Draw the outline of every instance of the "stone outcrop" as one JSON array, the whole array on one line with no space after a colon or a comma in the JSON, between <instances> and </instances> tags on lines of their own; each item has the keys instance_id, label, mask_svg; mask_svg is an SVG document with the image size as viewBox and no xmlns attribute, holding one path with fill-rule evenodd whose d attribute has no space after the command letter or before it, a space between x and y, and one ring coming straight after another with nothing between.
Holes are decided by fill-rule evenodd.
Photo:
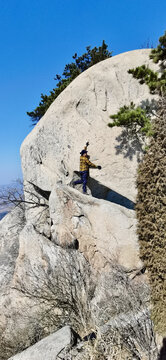
<instances>
[{"instance_id":1,"label":"stone outcrop","mask_svg":"<svg viewBox=\"0 0 166 360\"><path fill-rule=\"evenodd\" d=\"M22 166L24 179L25 203L24 213L18 216L17 210L6 216L0 223L2 265L0 279L2 285L0 298L1 308L1 360L4 360L32 345L42 338L52 333L65 324L69 324L82 338L99 325L94 320L94 305L99 300L95 289L100 287L102 276L111 273L113 267L116 263L118 275L120 268L127 277L124 283L124 291L110 296L110 306L113 297L120 299L128 288L128 283L136 284L143 278L136 232L136 222L134 208L136 194L135 179L138 162L142 156L140 143L127 142L123 129L108 129L109 116L117 112L120 106L127 105L132 101L137 104L155 106L155 96L149 94L148 87L140 84L126 71L139 65L146 64L152 68L158 69L149 59L150 50L136 50L106 60L92 67L78 77L64 90L50 107L47 112L25 140L21 148ZM79 186L74 188L69 185L73 177L78 176L79 164L79 154L88 139L90 143L89 150L92 162L102 166L102 170L91 169L88 186L90 196L83 195ZM107 284L100 297L100 302L102 305L102 294L106 294ZM144 287L144 279L140 289L141 294ZM142 312L146 306L141 299L143 306ZM116 279L124 279L121 275ZM115 314L119 316L121 309Z\"/></svg>"},{"instance_id":2,"label":"stone outcrop","mask_svg":"<svg viewBox=\"0 0 166 360\"><path fill-rule=\"evenodd\" d=\"M139 254L138 245L136 241L136 221L132 201L126 200L126 205L120 205L113 201L105 201L81 194L76 190L66 186L60 185L54 188L51 193L49 202L50 208L50 214L53 224L51 227L52 241L65 247L70 245L76 239L78 243L77 246L92 266L94 268L99 270L104 269L109 269L110 262L115 261L130 270L141 267L141 262L138 255Z\"/></svg>"},{"instance_id":3,"label":"stone outcrop","mask_svg":"<svg viewBox=\"0 0 166 360\"><path fill-rule=\"evenodd\" d=\"M110 115L116 113L121 106L128 105L132 101L137 105L154 102L156 96L150 95L147 85L142 85L128 73L128 69L144 64L156 69L157 67L149 58L150 50L137 50L118 55L106 60L92 67L75 79L58 97L51 105L46 113L37 125L24 141L21 148L22 166L25 180L32 181L41 189L51 191L56 182L61 181L67 184L72 177L74 170L79 170L79 154L88 139L90 142L89 150L91 157L91 161L102 166L102 171L92 170L90 176L101 183L101 184L134 201L135 197L135 174L139 149L131 145L130 148L125 144L123 144L120 138L122 130L114 128L110 130L107 126Z\"/></svg>"},{"instance_id":4,"label":"stone outcrop","mask_svg":"<svg viewBox=\"0 0 166 360\"><path fill-rule=\"evenodd\" d=\"M0 282L1 294L6 291L7 286L9 285L13 277L15 266L16 260L18 256L19 250L19 235L21 231L24 226L24 219L22 211L18 207L12 211L3 218L0 223Z\"/></svg>"},{"instance_id":5,"label":"stone outcrop","mask_svg":"<svg viewBox=\"0 0 166 360\"><path fill-rule=\"evenodd\" d=\"M60 358L58 355L68 346L70 348L76 343L77 339L76 334L71 330L69 326L66 326L61 329L55 333L42 340L33 346L19 354L15 356L10 358L9 360L47 360L52 360Z\"/></svg>"},{"instance_id":6,"label":"stone outcrop","mask_svg":"<svg viewBox=\"0 0 166 360\"><path fill-rule=\"evenodd\" d=\"M102 356L104 359L105 351L101 347L105 346L107 353L111 344L106 342L106 338L101 344L101 340L97 339L97 333L93 332L87 336L81 341L79 337L69 326L65 326L56 332L42 340L38 342L34 345L30 347L26 350L10 358L9 360L46 360L63 360L90 360L97 357ZM140 345L141 349L142 347L141 359L148 360L150 355L150 359L154 359L156 349L152 347L152 351L150 353L147 346L147 352L145 349L146 347L143 341ZM122 351L124 356L120 358L126 359L128 354L127 351L122 350L116 353L117 357L122 355ZM100 329L100 332L106 336L107 331L106 326L110 328L110 324L109 324ZM111 351L115 359L115 351L112 347ZM125 328L127 322L123 318ZM131 358L136 360L136 357ZM142 340L140 336L140 343ZM139 346L137 345L135 340L135 345ZM129 320L127 317L127 321ZM135 339L134 337L133 343Z\"/></svg>"},{"instance_id":7,"label":"stone outcrop","mask_svg":"<svg viewBox=\"0 0 166 360\"><path fill-rule=\"evenodd\" d=\"M96 267L101 261L101 267L105 266L103 262L103 256L108 250L106 261L107 262L112 244L115 251L115 242L117 242L117 249L113 255L118 254L121 247L119 259L122 259L122 265L127 262L126 253L130 253L133 260L130 265L140 266L140 262L136 259L138 255L138 246L134 228L135 222L133 211L136 193L135 184L135 178L138 161L141 157L140 144L126 143L122 129L117 128L109 129L107 125L110 120L109 116L117 112L120 106L127 105L132 101L137 104L154 106L155 96L150 94L147 85L142 85L128 73L128 69L144 64L156 69L157 67L149 58L150 50L138 50L125 53L106 60L92 67L75 79L54 102L40 121L23 143L21 149L22 165L25 182L30 182L43 191L51 192L49 207L51 223L50 228L50 237L55 241L69 241L76 237L81 247L81 251L87 248L92 249L93 265L95 267L94 251L97 250ZM74 171L79 170L79 154L88 139L90 143L89 150L92 162L102 165L102 170L91 169L89 186L93 197L85 200L73 201L70 194L66 203L71 205L71 215L69 206L65 207L63 186L70 184ZM73 232L74 224L69 221L74 215L74 207L80 208L79 214L84 214L84 207L86 207L85 214L86 222L79 233L79 230ZM27 221L35 222L34 211L27 209L26 213ZM91 202L96 205L90 210ZM102 200L94 202L94 197ZM58 183L62 183L62 189L59 188ZM91 221L91 230L89 233L89 225ZM87 243L83 240L87 235ZM82 203L87 202L87 207ZM80 223L84 220L80 217ZM89 213L86 215L89 207Z\"/></svg>"}]
</instances>

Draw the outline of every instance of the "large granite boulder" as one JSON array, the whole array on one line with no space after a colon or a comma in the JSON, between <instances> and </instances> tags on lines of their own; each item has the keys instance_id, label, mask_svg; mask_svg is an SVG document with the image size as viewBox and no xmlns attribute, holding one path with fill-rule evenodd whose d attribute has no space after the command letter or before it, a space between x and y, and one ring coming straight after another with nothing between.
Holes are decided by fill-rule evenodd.
<instances>
[{"instance_id":1,"label":"large granite boulder","mask_svg":"<svg viewBox=\"0 0 166 360\"><path fill-rule=\"evenodd\" d=\"M135 197L135 176L140 149L135 145L124 144L120 137L122 130L116 128L110 129L107 125L110 120L109 116L117 112L122 105L129 105L132 100L137 105L150 103L154 104L155 96L149 94L149 90L147 85L142 85L128 73L128 69L144 64L155 69L159 68L149 58L150 50L137 50L121 54L101 62L90 68L74 80L58 97L51 105L46 113L37 125L24 141L21 147L22 167L25 180L32 181L41 189L51 191L56 182L61 181L67 184L72 177L74 170L79 170L79 155L87 140L90 140L89 152L91 157L91 161L102 166L102 171L91 169L91 177L98 181L109 189L113 190L122 195L134 201Z\"/></svg>"},{"instance_id":2,"label":"large granite boulder","mask_svg":"<svg viewBox=\"0 0 166 360\"><path fill-rule=\"evenodd\" d=\"M57 98L37 125L24 141L21 148L22 165L25 182L25 186L31 186L31 190L41 194L45 192L49 201L48 215L44 225L39 225L39 219L35 215L38 210L27 207L26 215L27 221L40 228L41 233L46 231L45 227L47 223L47 233L55 243L72 242L73 238L77 238L81 250L92 264L99 269L104 267L113 256L122 264L130 268L135 267L140 267L137 239L135 228L134 204L136 195L135 181L138 162L143 154L139 143L127 142L122 129L116 128L111 129L107 126L110 115L116 113L121 106L128 105L132 101L138 105L150 104L153 108L156 97L150 94L147 85L142 85L128 73L128 69L144 64L155 69L159 68L149 59L150 49L129 52L110 58L92 67L73 81ZM91 157L91 161L102 166L102 170L91 169L89 183L90 195L87 199L75 194L79 191L72 192L64 186L69 185L75 171L79 171L79 154L88 139L90 143L89 150ZM77 201L71 198L77 196ZM95 197L101 200L95 202ZM29 198L29 192L25 195Z\"/></svg>"},{"instance_id":3,"label":"large granite boulder","mask_svg":"<svg viewBox=\"0 0 166 360\"><path fill-rule=\"evenodd\" d=\"M18 353L68 323L83 337L96 326L93 317L92 305L97 297L95 290L100 281L102 274L111 273L112 264L122 267L124 274L128 274L128 281L136 281L143 276L141 270L142 265L139 256L139 250L136 232L136 223L134 208L136 194L135 181L138 162L143 154L139 143L126 142L122 129L108 129L109 116L118 111L119 107L132 102L143 105L148 104L154 107L156 97L149 94L148 87L141 84L127 73L128 69L144 64L152 68L159 68L149 60L150 50L138 50L116 56L94 66L74 80L54 102L40 121L22 144L21 153L26 205L23 214L18 216L17 210L6 216L0 223L1 288L0 299L1 338L0 342L1 352L1 360L5 360L13 354ZM79 169L79 154L88 139L90 143L89 149L91 161L102 166L102 170L91 169L89 182L89 196L83 195L77 186L74 190L69 184ZM102 293L99 301L102 303Z\"/></svg>"},{"instance_id":4,"label":"large granite boulder","mask_svg":"<svg viewBox=\"0 0 166 360\"><path fill-rule=\"evenodd\" d=\"M52 222L51 231L51 237L52 241L64 247L71 246L77 241L77 248L86 258L92 267L100 271L105 269L109 269L110 265L113 261L120 264L130 270L141 268L141 262L139 258L139 249L136 236L136 223L135 214L133 208L133 202L123 197L119 198L119 202L112 199L112 202L89 196L85 196L76 190L64 185L57 185L52 190L49 201L51 222Z\"/></svg>"}]
</instances>

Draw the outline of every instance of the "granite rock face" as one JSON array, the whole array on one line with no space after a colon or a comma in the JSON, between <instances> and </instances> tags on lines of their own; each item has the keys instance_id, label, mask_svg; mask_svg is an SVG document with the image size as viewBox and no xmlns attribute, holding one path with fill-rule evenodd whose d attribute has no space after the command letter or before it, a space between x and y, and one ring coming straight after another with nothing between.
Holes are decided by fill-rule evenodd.
<instances>
[{"instance_id":1,"label":"granite rock face","mask_svg":"<svg viewBox=\"0 0 166 360\"><path fill-rule=\"evenodd\" d=\"M69 326L66 326L61 329L55 333L42 340L28 349L15 356L12 357L8 360L47 360L45 359L50 360L58 359L59 355L62 351L63 349L67 347L67 346L72 347L72 346L76 340L76 336Z\"/></svg>"},{"instance_id":2,"label":"granite rock face","mask_svg":"<svg viewBox=\"0 0 166 360\"><path fill-rule=\"evenodd\" d=\"M75 79L58 97L51 105L46 113L37 125L24 141L21 148L22 166L25 180L32 181L41 189L51 191L56 182L60 181L67 184L73 176L73 170L79 170L79 154L88 139L90 143L89 152L91 161L102 166L102 171L91 169L91 177L107 188L107 196L109 196L108 188L113 190L119 194L133 201L135 200L135 173L140 150L139 147L126 144L120 139L122 133L122 129L113 128L113 129L108 128L109 116L117 112L122 105L129 105L132 100L137 105L149 103L153 104L155 100L155 95L150 95L147 85L142 85L128 73L128 69L144 64L156 69L157 67L149 58L150 50L138 50L121 54L101 62L92 67Z\"/></svg>"},{"instance_id":3,"label":"granite rock face","mask_svg":"<svg viewBox=\"0 0 166 360\"><path fill-rule=\"evenodd\" d=\"M132 101L138 105L150 104L154 108L156 97L149 94L147 85L141 85L127 71L131 68L144 64L152 68L158 69L149 59L150 50L137 50L113 57L94 66L74 80L57 98L37 125L24 141L21 148L22 166L24 179L25 207L23 214L19 215L16 210L0 221L1 290L0 297L1 312L0 339L1 360L6 360L12 355L20 352L66 324L70 325L82 338L99 325L94 320L93 306L97 300L96 288L100 287L101 277L112 272L112 266L123 269L123 273L128 275L125 286L131 281L137 282L137 276L142 266L139 255L134 208L136 194L135 181L138 162L142 156L140 144L126 141L123 129L116 128L108 129L109 116L117 112L120 107L128 104ZM83 195L80 186L70 187L72 177L78 177L80 151L89 139L90 161L102 166L102 170L91 169L88 185L88 195ZM100 295L100 302L102 305L102 293L107 294L106 288ZM123 310L119 308L118 316ZM109 297L117 297L114 293ZM117 296L122 297L123 291Z\"/></svg>"},{"instance_id":4,"label":"granite rock face","mask_svg":"<svg viewBox=\"0 0 166 360\"><path fill-rule=\"evenodd\" d=\"M20 352L34 343L53 332L66 323L71 324L82 336L85 332L85 323L87 329L91 320L89 305L94 286L93 279L93 274L88 263L82 254L73 249L65 249L56 245L44 236L36 232L32 224L27 224L22 230L19 235L19 250L17 253L17 258L13 259L13 265L9 263L6 271L10 272L10 282L3 283L0 299L0 306L1 310L0 317L1 323L0 327L1 337L0 341L1 355L0 360L8 359L12 355Z\"/></svg>"},{"instance_id":5,"label":"granite rock face","mask_svg":"<svg viewBox=\"0 0 166 360\"><path fill-rule=\"evenodd\" d=\"M24 218L22 210L18 208L16 208L6 215L0 222L0 281L1 295L6 288L10 283L13 277L15 267L15 263L19 252L19 235L21 231L24 226Z\"/></svg>"},{"instance_id":6,"label":"granite rock face","mask_svg":"<svg viewBox=\"0 0 166 360\"><path fill-rule=\"evenodd\" d=\"M93 258L93 267L105 267L106 263L116 255L121 264L133 268L141 265L138 256L138 247L135 229L134 205L136 193L135 180L138 162L142 155L139 143L126 143L124 131L118 128L108 128L109 116L117 112L120 107L128 104L132 101L137 105L149 104L153 107L156 99L154 95L150 95L147 85L142 85L128 73L128 69L144 64L152 68L157 69L156 65L149 59L150 50L137 50L122 54L106 60L92 67L75 79L54 102L40 121L23 143L21 149L22 165L25 183L32 183L41 191L45 191L50 194L48 219L45 224L52 240L56 243L69 242L77 238L81 250L89 260ZM71 198L77 194L66 189L66 185L70 185L74 172L79 170L79 154L88 139L90 143L89 150L91 162L102 166L102 170L91 169L89 182L90 196L84 200L81 196L76 201ZM35 225L35 210L27 209L26 214L27 220ZM41 227L40 231L45 233L45 229ZM96 197L101 201L95 201Z\"/></svg>"},{"instance_id":7,"label":"granite rock face","mask_svg":"<svg viewBox=\"0 0 166 360\"><path fill-rule=\"evenodd\" d=\"M64 247L72 245L77 239L77 245L78 249L85 257L94 269L101 271L105 269L109 269L110 265L113 261L120 264L130 270L141 267L141 262L139 258L139 250L136 238L136 221L132 202L127 201L125 206L120 205L115 202L108 201L81 194L78 191L67 186L59 185L52 190L49 201L50 215L52 224L51 229L51 235L52 241Z\"/></svg>"}]
</instances>

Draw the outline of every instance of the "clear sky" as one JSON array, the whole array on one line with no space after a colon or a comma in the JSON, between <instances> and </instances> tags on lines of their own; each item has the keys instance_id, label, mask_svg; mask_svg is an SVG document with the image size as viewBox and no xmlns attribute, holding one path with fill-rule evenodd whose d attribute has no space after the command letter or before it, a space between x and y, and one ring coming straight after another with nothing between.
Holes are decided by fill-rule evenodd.
<instances>
[{"instance_id":1,"label":"clear sky","mask_svg":"<svg viewBox=\"0 0 166 360\"><path fill-rule=\"evenodd\" d=\"M57 73L61 74L66 64L72 62L72 55L76 52L80 55L85 52L86 46L100 46L103 39L108 44L108 48L115 55L123 52L145 47L149 44L156 48L159 38L166 29L166 0L160 0L86 0L82 1L69 0L0 0L0 103L0 185L4 185L21 176L21 164L19 152L21 143L33 127L30 118L26 115L26 111L32 111L39 103L41 93L47 94L55 85L54 77Z\"/></svg>"}]
</instances>

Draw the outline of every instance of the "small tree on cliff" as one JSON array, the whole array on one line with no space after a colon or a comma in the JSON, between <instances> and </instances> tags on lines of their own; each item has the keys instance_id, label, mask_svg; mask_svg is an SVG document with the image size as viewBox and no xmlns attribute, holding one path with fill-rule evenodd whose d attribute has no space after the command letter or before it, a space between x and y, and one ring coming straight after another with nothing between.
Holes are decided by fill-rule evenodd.
<instances>
[{"instance_id":1,"label":"small tree on cliff","mask_svg":"<svg viewBox=\"0 0 166 360\"><path fill-rule=\"evenodd\" d=\"M133 75L133 77L139 80L140 84L147 84L152 94L158 93L161 97L166 95L166 31L165 34L159 38L159 44L156 49L152 49L150 57L156 63L160 62L160 73L152 71L148 66L144 65L138 67L134 69L129 69L128 73ZM149 106L144 109L139 106L136 109L135 104L131 103L130 106L126 106L121 107L118 113L109 117L115 121L108 124L109 127L122 126L129 130L129 137L134 137L138 133L148 136L153 134L152 129L152 125L150 119L150 110Z\"/></svg>"},{"instance_id":2,"label":"small tree on cliff","mask_svg":"<svg viewBox=\"0 0 166 360\"><path fill-rule=\"evenodd\" d=\"M98 47L91 48L90 46L86 47L86 51L83 55L78 57L77 52L73 57L74 62L67 64L64 69L62 76L56 74L55 80L58 81L56 86L51 92L50 90L50 95L41 94L41 100L38 106L32 111L27 113L31 118L33 123L36 124L41 118L45 113L51 104L64 89L80 74L87 69L93 65L103 60L111 57L112 53L107 50L108 46L103 39L102 45Z\"/></svg>"},{"instance_id":3,"label":"small tree on cliff","mask_svg":"<svg viewBox=\"0 0 166 360\"><path fill-rule=\"evenodd\" d=\"M128 72L132 74L134 78L139 79L140 83L142 84L144 83L148 85L151 93L160 93L158 94L162 96L162 95L166 94L166 31L165 34L159 38L159 44L155 50L154 48L151 52L150 57L155 63L159 63L161 69L160 73L156 72L153 71L146 66L144 65L140 67L138 67L134 69L130 69Z\"/></svg>"}]
</instances>

